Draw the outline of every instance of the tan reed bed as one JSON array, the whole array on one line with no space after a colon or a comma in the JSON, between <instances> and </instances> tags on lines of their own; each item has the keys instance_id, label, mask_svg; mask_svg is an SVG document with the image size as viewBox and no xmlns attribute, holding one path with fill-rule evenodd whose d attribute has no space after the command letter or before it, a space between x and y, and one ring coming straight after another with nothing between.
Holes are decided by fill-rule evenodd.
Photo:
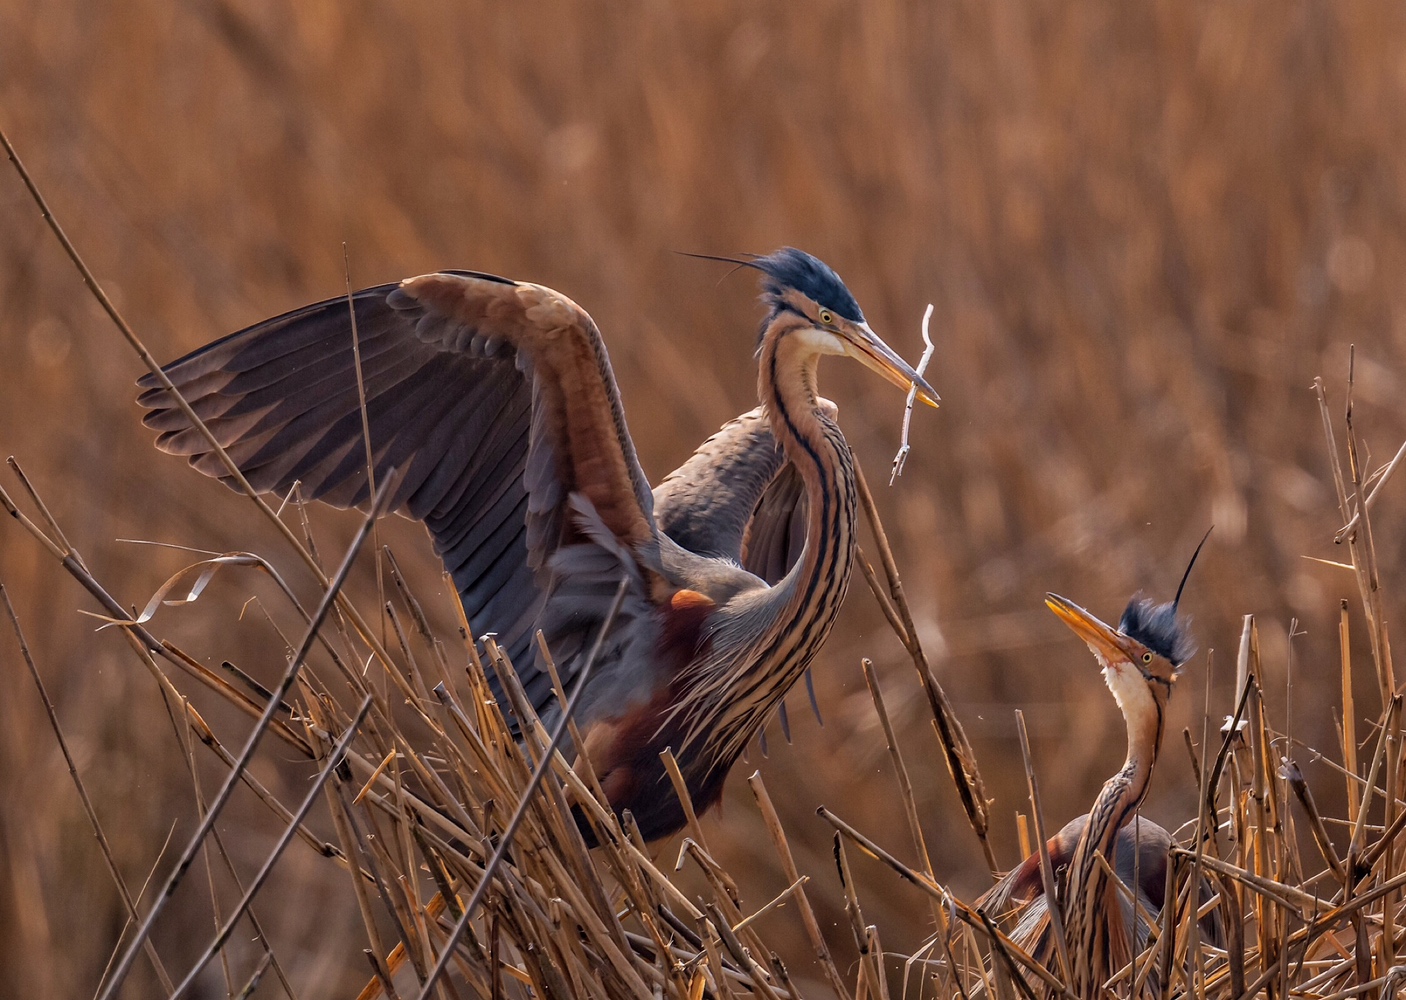
<instances>
[{"instance_id":1,"label":"tan reed bed","mask_svg":"<svg viewBox=\"0 0 1406 1000\"><path fill-rule=\"evenodd\" d=\"M839 998L1065 994L1059 969L1039 969L984 915L950 894L933 868L905 765L874 670L864 669L894 768L911 835L898 844L824 808L820 814L835 830L835 877L842 879L858 962L834 959L809 904L802 875L760 775L748 779L789 888L760 905L714 859L693 815L676 862L699 875L704 892L685 892L630 825L604 808L588 761L570 767L514 685L515 675L493 642L434 635L388 551L377 550L389 593L374 615L365 615L339 592L347 572L374 529L370 515L334 572L318 557L299 504L277 510L251 497L323 586L315 609L301 603L268 559L249 553L221 553L199 560L154 598L146 613L131 614L101 586L15 463L20 490L0 493L4 508L98 600L156 684L184 741L202 821L151 903L124 881L94 810L86 811L133 925L101 991L116 996L127 969L145 962L167 996L217 958L227 993L243 997L273 979L289 997L299 995L258 919L258 891L294 838L347 873L369 942L366 997L783 997L799 996L799 988L761 933L758 917L780 908L804 925L824 981ZM1406 872L1398 839L1405 824L1402 724L1371 526L1370 505L1402 454L1375 476L1364 468L1348 402L1343 466L1326 392L1318 387L1347 550L1371 638L1371 667L1352 658L1346 607L1341 616L1342 719L1340 749L1332 756L1301 745L1265 715L1256 624L1247 617L1236 664L1239 698L1228 726L1183 734L1204 810L1183 828L1170 870L1171 892L1147 950L1111 982L1115 995L1144 994L1155 981L1170 995L1338 998L1395 994ZM301 626L280 684L270 691L230 664L214 669L153 632L149 614L173 593L196 597L212 574L226 568L268 573ZM993 869L989 804L962 728L925 658L872 497L860 483L879 568L860 562L869 587L915 664L943 755L969 823ZM864 897L892 886L855 882L853 852L869 853L900 876L937 931L921 953L901 957L884 952L882 929L865 922ZM199 863L220 927L193 968L169 968L146 935L180 881L199 878ZM241 877L215 821L236 789L265 803L283 831L252 879ZM297 805L281 801L248 768L261 755L291 753L318 764L317 776ZM222 743L189 699L193 681L257 721L242 750ZM1306 754L1321 762L1335 755L1349 804L1346 817L1323 816L1293 757ZM1205 877L1215 890L1198 914L1219 911L1229 947L1210 947L1189 904L1190 887ZM156 364L54 225L90 288L142 360ZM489 671L502 678L528 738L519 746L488 691ZM1377 720L1364 727L1350 682L1369 669L1380 695ZM201 787L195 753L217 756L226 776L218 792ZM1047 831L1027 750L1031 818L1037 843ZM244 898L233 908L221 907L214 870L238 885ZM331 818L336 840L326 843L305 821L315 808ZM35 682L44 689L7 598L6 609ZM51 709L54 732L86 803L82 781ZM573 808L590 824L601 847L587 850ZM256 947L229 945L233 931Z\"/></svg>"},{"instance_id":2,"label":"tan reed bed","mask_svg":"<svg viewBox=\"0 0 1406 1000\"><path fill-rule=\"evenodd\" d=\"M297 837L348 872L363 914L374 969L365 997L417 995L436 964L447 964L454 976L437 980L434 995L527 995L562 997L798 995L789 975L754 927L756 918L793 898L830 984L842 996L855 989L831 960L760 774L749 779L791 886L779 898L745 913L738 888L711 856L692 808L678 863L695 865L711 892L692 900L658 867L626 815L622 823L604 805L588 763L572 769L559 753L544 754L551 741L516 684L516 675L493 640L445 643L433 634L387 549L384 559L394 594L384 608L390 648L361 640L347 618L316 628L334 608L339 586L374 520L369 515L316 611L308 612L285 587L288 603L309 626L278 691L272 694L241 673L218 674L148 630L149 615L174 593L191 600L222 567L246 567L277 575L270 562L243 552L201 559L161 588L142 615L128 616L91 574L16 463L10 464L38 518L28 517L9 493L0 489L0 502L110 613L142 665L157 679L190 744L203 743L284 822L282 836L187 978L222 952L234 927L247 918L262 938L250 901L290 842ZM274 739L237 755L219 741L181 689L194 679L256 719ZM252 752L272 753L277 746L319 762L320 772L306 799L294 808L279 801L244 768ZM950 752L972 784L969 801L985 804L959 727L913 642L942 731L956 734ZM488 690L488 669L502 679L530 737L520 747ZM339 841L324 844L302 822L320 798L333 819ZM912 621L895 573L884 604L899 628ZM185 986L143 939L140 944L168 995ZM246 991L277 966L277 942L263 941L263 957L248 974ZM579 805L603 846L588 852L571 805ZM225 845L212 833L211 846L237 882ZM178 872L200 853L201 833L187 845ZM378 675L357 668L369 655L389 667ZM209 830L234 778L206 815ZM865 964L859 991L882 973ZM893 559L880 530L879 549L890 572ZM532 779L545 758L551 765L539 787ZM512 843L503 860L495 849L511 831ZM875 957L878 932L863 929ZM9 614L28 662L20 622ZM321 653L316 662L305 660L314 644ZM158 900L175 891L174 876ZM89 813L101 843L103 828Z\"/></svg>"},{"instance_id":3,"label":"tan reed bed","mask_svg":"<svg viewBox=\"0 0 1406 1000\"><path fill-rule=\"evenodd\" d=\"M1341 447L1324 383L1315 381L1343 526L1334 540L1346 546L1347 560L1336 565L1355 575L1371 641L1370 664L1351 654L1348 601L1340 606L1341 710L1337 751L1326 753L1297 741L1288 725L1277 726L1265 712L1258 630L1252 615L1246 615L1235 664L1238 700L1222 725L1213 725L1208 683L1203 732L1167 740L1164 756L1184 742L1203 811L1181 827L1169 869L1167 899L1177 903L1145 918L1153 928L1146 950L1106 985L1117 996L1155 996L1154 983L1168 984L1161 996L1306 998L1391 997L1406 979L1403 896L1406 885L1406 748L1402 739L1402 699L1395 679L1370 517L1371 506L1406 451L1404 444L1388 465L1368 473L1352 418L1352 378L1349 374ZM932 901L936 932L917 955L889 957L901 961L902 996L914 998L992 995L1003 998L1069 995L1059 968L1042 969L1000 932L993 918L952 897L930 870L899 749L894 745L873 672L866 670L913 826L917 863L909 864L893 854L910 845L884 844L824 809L821 814L836 828L836 856L845 872L847 844L881 861ZM1297 760L1325 764L1342 777L1348 809L1342 818L1322 814ZM1039 811L1037 769L1031 763L1023 718L1017 713L1037 846L1050 828ZM857 939L878 955L878 929L865 926L859 911L862 895L847 885ZM1374 720L1354 701L1353 680L1369 675L1379 695ZM1225 930L1225 948L1205 941L1206 922L1217 912ZM889 985L874 961L868 995L885 996ZM1210 887L1193 916L1189 890L1203 878ZM1033 849L1026 815L1018 816L1022 854ZM1286 664L1291 705L1294 663ZM1162 766L1158 778L1168 780L1173 769Z\"/></svg>"},{"instance_id":4,"label":"tan reed bed","mask_svg":"<svg viewBox=\"0 0 1406 1000\"><path fill-rule=\"evenodd\" d=\"M348 872L369 940L370 982L362 996L716 997L798 997L797 987L755 926L758 917L790 902L804 924L824 975L838 996L863 995L883 988L878 932L855 924L867 954L856 981L836 967L808 902L786 838L759 772L749 779L790 888L749 913L736 883L711 856L673 760L665 755L690 819L674 871L689 864L701 874L708 893L690 898L659 865L626 815L622 821L607 809L587 760L571 768L553 745L516 682L516 674L490 636L479 642L435 637L388 549L383 553L390 594L383 608L388 643L366 637L338 590L375 520L368 515L315 611L303 607L268 560L248 553L223 553L198 560L163 586L140 614L127 614L93 576L16 462L10 462L24 499L0 488L0 504L110 612L106 620L125 634L136 660L155 677L189 748L201 743L230 770L226 785L212 801L196 785L206 822L186 846L155 907L141 911L110 856L97 815L87 812L140 937L125 937L118 975L145 960L168 995L182 993L216 956L225 962L226 981L242 996L271 974L296 996L277 960L278 942L265 939L252 900L294 838ZM272 693L232 666L216 672L150 630L150 617L161 604L194 600L217 571L253 568L270 575L306 628L278 689ZM236 908L221 914L212 881L211 899L222 925L191 970L168 969L144 935L195 859L214 856L244 894ZM882 529L873 521L887 588L866 563L866 575L915 659L936 713L935 724L973 810L973 827L984 832L985 800L965 738L911 631L912 621ZM281 822L282 834L253 879L242 882L213 823L237 783L256 794ZM317 777L301 804L282 803L246 769L253 755L292 751L320 765ZM259 722L242 753L220 741L184 692L194 680ZM248 919L262 955L249 970L224 955L233 931ZM529 737L519 746L488 690L489 670L502 680ZM330 814L338 839L326 844L303 821L319 806ZM587 818L602 846L592 853L580 834L573 804ZM43 686L6 595L10 622L42 694ZM850 885L850 913L858 921L860 910ZM64 735L51 711L55 735L66 751Z\"/></svg>"}]
</instances>

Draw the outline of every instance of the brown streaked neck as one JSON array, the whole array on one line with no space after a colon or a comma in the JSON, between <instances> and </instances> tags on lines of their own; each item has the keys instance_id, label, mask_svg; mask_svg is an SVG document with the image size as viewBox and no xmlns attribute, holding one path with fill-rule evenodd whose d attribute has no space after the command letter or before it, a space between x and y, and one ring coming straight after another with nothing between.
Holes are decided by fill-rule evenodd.
<instances>
[{"instance_id":1,"label":"brown streaked neck","mask_svg":"<svg viewBox=\"0 0 1406 1000\"><path fill-rule=\"evenodd\" d=\"M1110 962L1116 969L1131 950L1127 927L1120 915L1122 910L1096 857L1100 853L1110 865L1115 865L1115 845L1120 828L1131 822L1146 793L1159 750L1163 725L1163 705L1145 689L1130 689L1109 681L1127 722L1128 752L1122 769L1104 784L1091 810L1085 830L1075 848L1062 907L1066 917L1066 928L1073 951L1072 986L1077 997L1093 997L1110 969L1106 967Z\"/></svg>"},{"instance_id":2,"label":"brown streaked neck","mask_svg":"<svg viewBox=\"0 0 1406 1000\"><path fill-rule=\"evenodd\" d=\"M808 500L807 531L803 552L795 567L778 586L791 591L787 605L804 604L807 588L801 581L810 579L819 565L836 559L847 576L850 560L848 553L854 543L845 518L852 508L855 488L851 453L836 423L820 408L817 384L818 353L797 334L809 327L803 318L783 316L774 321L763 342L759 368L759 397L775 436L805 482Z\"/></svg>"},{"instance_id":3,"label":"brown streaked neck","mask_svg":"<svg viewBox=\"0 0 1406 1000\"><path fill-rule=\"evenodd\" d=\"M797 335L810 325L800 317L787 314L776 319L766 332L761 349L758 376L758 395L778 441L804 474L813 462L805 462L797 450L824 436L818 401L817 377L818 353Z\"/></svg>"},{"instance_id":4,"label":"brown streaked neck","mask_svg":"<svg viewBox=\"0 0 1406 1000\"><path fill-rule=\"evenodd\" d=\"M768 328L760 356L759 396L778 442L803 478L807 493L806 534L800 557L784 578L757 595L744 612L756 625L748 628L750 655L737 657L739 662L752 661L744 675L738 675L726 704L717 711L716 741L725 747L722 757L737 756L806 668L828 633L847 590L855 553L854 521L857 515L857 491L852 457L837 424L819 404L816 381L818 353L797 334L809 327L802 318L782 315Z\"/></svg>"},{"instance_id":5,"label":"brown streaked neck","mask_svg":"<svg viewBox=\"0 0 1406 1000\"><path fill-rule=\"evenodd\" d=\"M1145 797L1160 748L1163 727L1161 705L1149 697L1147 703L1124 707L1128 746L1127 755L1120 771L1105 783L1096 800L1078 852L1091 860L1093 851L1101 851L1110 862L1112 847L1119 829L1128 822Z\"/></svg>"}]
</instances>

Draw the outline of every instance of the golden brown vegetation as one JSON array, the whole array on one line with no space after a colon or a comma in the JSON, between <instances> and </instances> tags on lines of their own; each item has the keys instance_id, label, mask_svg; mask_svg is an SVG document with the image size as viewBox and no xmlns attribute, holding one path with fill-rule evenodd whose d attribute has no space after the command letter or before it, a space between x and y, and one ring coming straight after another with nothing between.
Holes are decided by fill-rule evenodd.
<instances>
[{"instance_id":1,"label":"golden brown vegetation","mask_svg":"<svg viewBox=\"0 0 1406 1000\"><path fill-rule=\"evenodd\" d=\"M1040 606L1056 589L1111 617L1138 587L1165 596L1207 524L1216 530L1184 603L1205 650L1174 697L1166 756L1144 812L1191 839L1219 718L1236 710L1235 664L1246 613L1257 615L1258 693L1248 703L1251 739L1228 755L1219 791L1239 839L1220 842L1221 860L1271 881L1232 876L1243 909L1247 986L1281 956L1294 983L1321 996L1386 975L1396 897L1370 895L1401 870L1399 847L1373 854L1400 783L1400 718L1372 727L1382 710L1380 661L1352 572L1303 557L1346 561L1331 453L1346 454L1341 422L1349 343L1356 343L1354 418L1363 473L1380 467L1406 435L1406 12L1385 5L0 3L0 119L100 279L158 358L342 288L345 240L356 284L456 265L532 279L570 294L605 332L646 469L658 478L723 420L753 405L755 311L742 279L669 252L767 250L791 242L837 267L874 325L915 358L924 304L933 300L942 411L918 415L907 474L876 498L892 538L918 634L969 735L992 799L991 851L1001 866L1017 860L1016 811L1029 812L1012 708L1026 711L1047 824L1086 810L1101 779L1118 766L1121 724L1085 653ZM312 575L248 504L152 450L133 406L139 362L97 310L11 172L0 178L0 450L18 457L72 545L121 606L137 608L196 556L118 541L130 537L268 558L308 609L321 597ZM940 918L921 890L845 841L854 900L836 876L824 806L907 865L923 868L861 664L872 657L911 786L933 879L972 899L990 883L933 733L929 706L901 644L858 582L816 671L824 729L793 705L794 747L774 732L761 771L844 988L950 990L902 958L920 951ZM119 871L134 895L152 871L158 885L228 772L101 609L46 550L8 519L0 524L1 573ZM91 995L126 918L29 672L0 627L0 968L20 996ZM377 941L368 941L353 880L323 848L295 841L253 909L298 997L352 996L372 974L361 951L397 940L396 917L372 898ZM271 687L302 636L298 617L269 576L247 565L222 568L193 607L161 607L149 626L224 677L223 660ZM732 780L720 815L701 818L713 856L743 901L734 914L694 859L681 874L681 912L704 897L735 922L792 888L744 772ZM202 858L156 929L154 948L178 980L240 894L218 853ZM896 445L901 401L863 372L826 367L823 386L876 484ZM1377 866L1353 893L1363 906L1310 957L1341 947L1340 969L1292 965L1343 880L1328 871L1278 757L1297 758L1337 862ZM829 990L795 895L744 929L742 945L781 958L805 996ZM421 531L383 521L375 541L394 550L434 636L456 636L456 611ZM268 856L284 822L241 785L217 829L231 865L247 881ZM1403 502L1399 483L1372 511L1380 620L1389 624L1402 591ZM250 770L270 799L295 809L319 770L299 745L270 741ZM163 669L232 754L248 732L249 716L166 662ZM200 983L236 991L263 958L246 924ZM333 566L359 525L356 517L311 510L312 531ZM337 692L338 708L287 734L325 751L358 703ZM1232 995L1235 971L1195 942L1179 937L1212 993ZM320 799L308 829L316 842L345 850L370 831L345 837ZM627 851L617 871L639 875L639 902L674 898L664 882ZM566 865L592 894L592 868L566 846L531 863ZM414 859L386 818L383 879ZM361 608L379 601L369 558L347 585ZM438 660L405 617L416 672L435 679ZM1323 374L1338 452L1325 447L1313 376ZM853 905L888 951L860 957ZM527 766L502 742L492 749L505 783ZM129 995L154 993L159 981L139 957ZM747 977L728 941L698 942ZM1343 663L1351 663L1355 709L1342 706Z\"/></svg>"}]
</instances>

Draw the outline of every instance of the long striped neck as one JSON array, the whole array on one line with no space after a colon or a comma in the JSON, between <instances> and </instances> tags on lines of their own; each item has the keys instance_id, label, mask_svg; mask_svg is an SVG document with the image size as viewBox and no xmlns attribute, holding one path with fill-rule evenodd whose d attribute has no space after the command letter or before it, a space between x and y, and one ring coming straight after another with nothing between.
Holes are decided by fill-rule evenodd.
<instances>
[{"instance_id":1,"label":"long striped neck","mask_svg":"<svg viewBox=\"0 0 1406 1000\"><path fill-rule=\"evenodd\" d=\"M1128 754L1122 769L1105 783L1097 797L1072 858L1063 907L1073 966L1073 986L1076 997L1094 997L1103 981L1131 956L1130 928L1124 918L1122 905L1097 858L1100 853L1112 867L1114 863L1114 846L1119 830L1130 822L1145 797L1160 748L1163 725L1162 705L1149 694L1135 706L1123 704L1128 736Z\"/></svg>"},{"instance_id":2,"label":"long striped neck","mask_svg":"<svg viewBox=\"0 0 1406 1000\"><path fill-rule=\"evenodd\" d=\"M715 762L729 767L799 679L829 633L846 592L854 563L857 493L852 455L837 424L819 408L816 381L817 354L797 334L807 327L798 317L793 323L784 313L767 330L760 357L758 393L776 437L805 483L807 500L806 542L794 567L747 610L747 641L731 649L729 664L718 663L710 686L722 702L701 727L717 751Z\"/></svg>"}]
</instances>

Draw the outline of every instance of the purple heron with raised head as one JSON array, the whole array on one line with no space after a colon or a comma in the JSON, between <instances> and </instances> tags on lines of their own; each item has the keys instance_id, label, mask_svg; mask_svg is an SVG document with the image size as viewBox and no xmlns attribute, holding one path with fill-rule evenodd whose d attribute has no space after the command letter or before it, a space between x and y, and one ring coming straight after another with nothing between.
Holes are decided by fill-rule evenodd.
<instances>
[{"instance_id":1,"label":"purple heron with raised head","mask_svg":"<svg viewBox=\"0 0 1406 1000\"><path fill-rule=\"evenodd\" d=\"M583 742L614 810L630 809L646 838L660 838L682 827L684 814L659 758L671 746L700 811L718 801L727 772L815 656L835 621L855 560L856 486L853 458L830 405L817 393L817 363L823 355L850 356L935 407L938 394L872 331L854 297L830 267L802 250L788 248L738 263L761 273L766 315L759 336L759 407L726 425L652 493L636 456L603 340L590 316L567 296L538 285L463 270L427 274L305 307L215 341L164 369L256 491L287 491L298 481L305 495L342 508L366 504L370 495L351 313L355 314L372 467L377 483L396 470L389 506L425 523L475 632L495 632L535 706L550 725L560 711L534 639L540 629L568 688L596 639L623 578L627 592L575 714ZM161 450L184 456L203 474L227 480L227 470L153 376L146 376L140 400Z\"/></svg>"},{"instance_id":2,"label":"purple heron with raised head","mask_svg":"<svg viewBox=\"0 0 1406 1000\"><path fill-rule=\"evenodd\" d=\"M1164 905L1167 865L1173 840L1164 828L1138 816L1162 743L1165 707L1183 664L1195 653L1187 621L1178 617L1179 601L1199 547L1171 603L1161 604L1137 596L1128 604L1117 629L1065 598L1049 593L1045 602L1093 652L1127 725L1127 756L1121 769L1104 784L1090 812L1067 823L1048 843L1070 963L1068 984L1076 997L1095 997L1105 982L1141 952L1150 933L1145 921L1135 916L1133 899L1140 910L1156 915ZM1036 852L1000 880L977 903L997 918L1010 913L1016 922L1011 938L1046 968L1056 965L1057 949ZM1214 914L1202 923L1213 937L1219 937L1219 920ZM1116 874L1121 887L1110 881L1100 855ZM1200 886L1199 896L1209 897L1209 886Z\"/></svg>"}]
</instances>

